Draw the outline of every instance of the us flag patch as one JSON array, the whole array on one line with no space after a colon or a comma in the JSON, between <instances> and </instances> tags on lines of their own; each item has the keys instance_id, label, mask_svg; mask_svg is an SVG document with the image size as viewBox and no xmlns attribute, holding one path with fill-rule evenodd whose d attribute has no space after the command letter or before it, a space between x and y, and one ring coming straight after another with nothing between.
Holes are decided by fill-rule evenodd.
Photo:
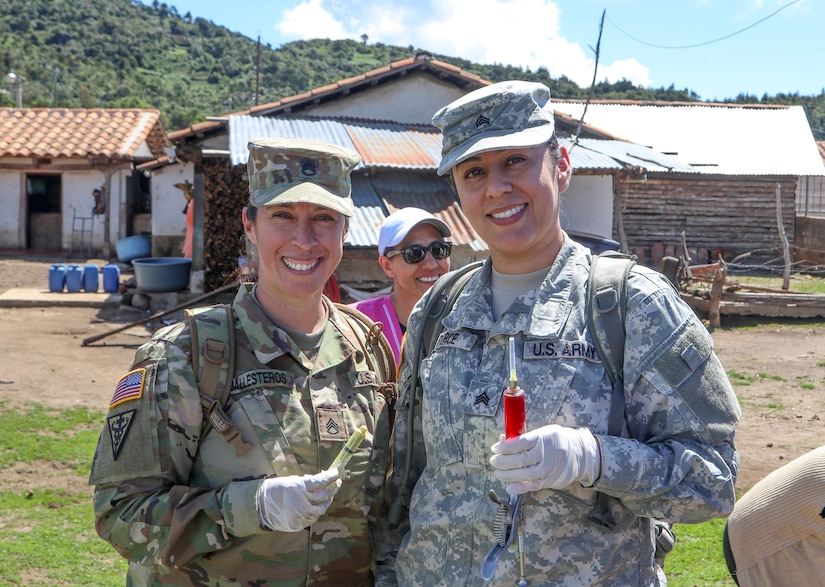
<instances>
[{"instance_id":1,"label":"us flag patch","mask_svg":"<svg viewBox=\"0 0 825 587\"><path fill-rule=\"evenodd\" d=\"M138 399L142 397L145 382L146 368L140 368L129 372L120 379L117 385L108 409L111 409L123 403L131 400Z\"/></svg>"}]
</instances>

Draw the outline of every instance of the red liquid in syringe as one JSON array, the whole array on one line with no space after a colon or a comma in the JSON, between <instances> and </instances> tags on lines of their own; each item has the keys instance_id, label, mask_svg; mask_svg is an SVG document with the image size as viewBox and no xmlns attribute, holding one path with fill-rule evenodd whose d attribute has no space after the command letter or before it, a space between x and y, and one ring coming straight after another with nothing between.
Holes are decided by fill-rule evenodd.
<instances>
[{"instance_id":1,"label":"red liquid in syringe","mask_svg":"<svg viewBox=\"0 0 825 587\"><path fill-rule=\"evenodd\" d=\"M508 387L503 391L504 411L504 420L505 434L506 438L511 438L516 437L526 432L526 420L525 397L523 390L519 387Z\"/></svg>"}]
</instances>

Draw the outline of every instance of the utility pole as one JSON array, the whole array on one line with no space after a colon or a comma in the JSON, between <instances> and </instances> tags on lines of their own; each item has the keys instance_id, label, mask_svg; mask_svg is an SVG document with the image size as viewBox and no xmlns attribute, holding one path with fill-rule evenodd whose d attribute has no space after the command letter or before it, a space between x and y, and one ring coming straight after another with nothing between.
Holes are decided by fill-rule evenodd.
<instances>
[{"instance_id":1,"label":"utility pole","mask_svg":"<svg viewBox=\"0 0 825 587\"><path fill-rule=\"evenodd\" d=\"M22 79L11 69L7 75L7 79L12 86L15 96L16 109L22 108Z\"/></svg>"},{"instance_id":2,"label":"utility pole","mask_svg":"<svg viewBox=\"0 0 825 587\"><path fill-rule=\"evenodd\" d=\"M261 55L261 51L260 34L257 41L257 48L256 71L256 81L254 103L256 107L258 105L259 95L259 78Z\"/></svg>"}]
</instances>

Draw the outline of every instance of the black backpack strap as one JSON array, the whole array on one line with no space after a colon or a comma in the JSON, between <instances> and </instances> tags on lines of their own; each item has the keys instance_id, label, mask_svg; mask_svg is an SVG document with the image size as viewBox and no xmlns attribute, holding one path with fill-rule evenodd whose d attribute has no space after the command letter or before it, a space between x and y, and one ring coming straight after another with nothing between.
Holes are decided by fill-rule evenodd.
<instances>
[{"instance_id":1,"label":"black backpack strap","mask_svg":"<svg viewBox=\"0 0 825 587\"><path fill-rule=\"evenodd\" d=\"M422 311L422 324L415 339L405 336L402 351L402 360L406 352L412 353L410 364L412 373L405 380L403 384L411 387L398 395L409 399L407 410L407 432L405 461L398 493L394 496L388 512L388 518L391 529L398 526L409 506L412 491L408 484L412 466L414 438L414 408L422 392L419 376L420 361L431 353L438 337L443 329L442 319L448 314L468 281L482 265L482 260L467 265L443 275L429 290L427 299Z\"/></svg>"},{"instance_id":2,"label":"black backpack strap","mask_svg":"<svg viewBox=\"0 0 825 587\"><path fill-rule=\"evenodd\" d=\"M190 329L192 350L192 366L197 381L204 418L204 424L201 437L207 433L210 426L223 436L226 441L234 446L237 457L243 454L252 446L245 442L226 413L224 407L229 397L235 362L235 340L234 317L231 304L219 304L217 305L185 310L184 313Z\"/></svg>"}]
</instances>

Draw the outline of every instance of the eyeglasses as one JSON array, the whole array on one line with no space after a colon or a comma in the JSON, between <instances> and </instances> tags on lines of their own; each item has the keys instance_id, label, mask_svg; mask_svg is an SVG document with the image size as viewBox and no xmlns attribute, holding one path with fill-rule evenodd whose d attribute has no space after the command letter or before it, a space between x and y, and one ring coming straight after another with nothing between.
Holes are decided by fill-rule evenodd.
<instances>
[{"instance_id":1,"label":"eyeglasses","mask_svg":"<svg viewBox=\"0 0 825 587\"><path fill-rule=\"evenodd\" d=\"M422 262L425 258L428 251L432 254L435 259L440 260L448 258L451 254L452 243L445 241L435 241L426 246L414 244L399 250L390 250L385 252L387 259L401 254L404 260L408 264L416 264Z\"/></svg>"}]
</instances>

